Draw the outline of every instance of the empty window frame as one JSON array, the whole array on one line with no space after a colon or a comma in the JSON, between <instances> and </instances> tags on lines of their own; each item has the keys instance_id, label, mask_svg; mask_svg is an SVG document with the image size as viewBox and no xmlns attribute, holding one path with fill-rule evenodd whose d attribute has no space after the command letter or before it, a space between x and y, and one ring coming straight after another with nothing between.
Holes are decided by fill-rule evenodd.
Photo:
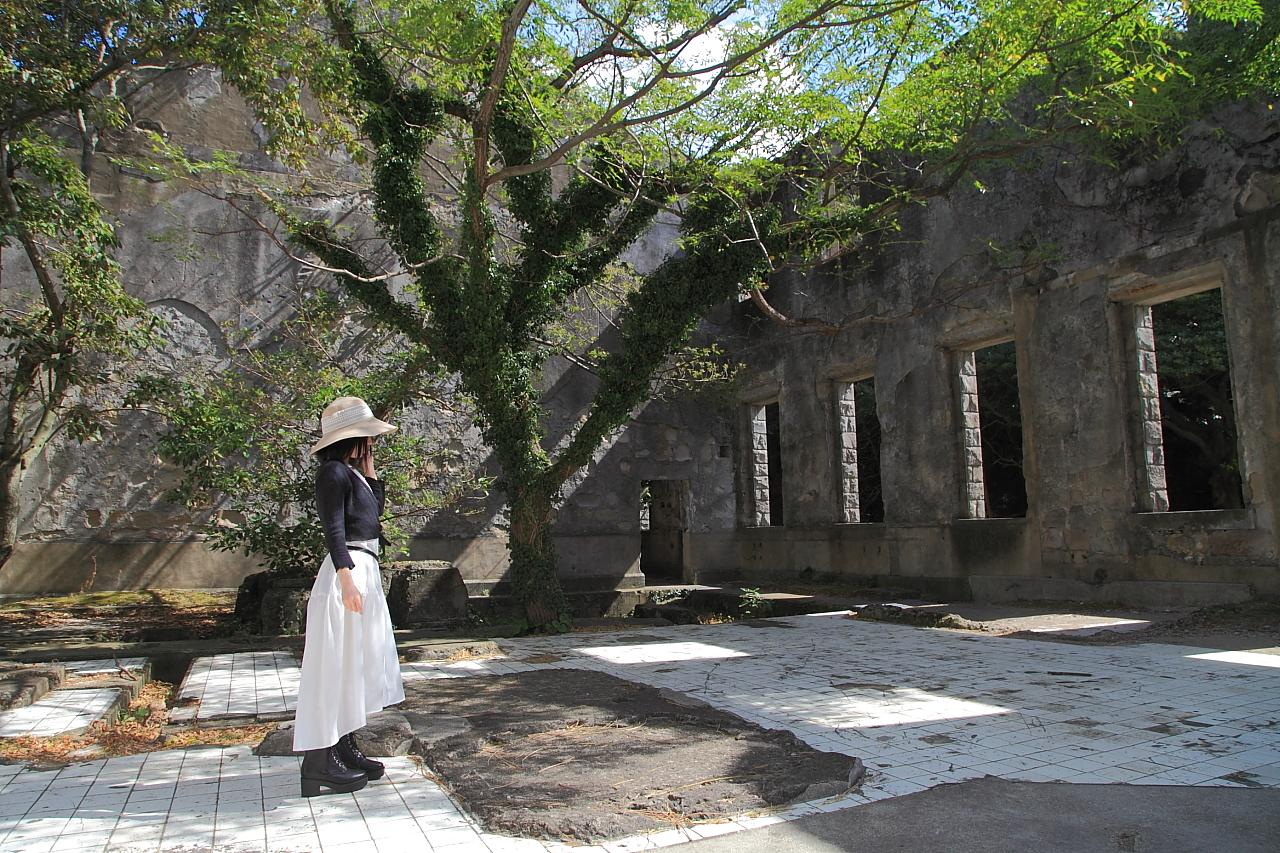
<instances>
[{"instance_id":1,"label":"empty window frame","mask_svg":"<svg viewBox=\"0 0 1280 853\"><path fill-rule=\"evenodd\" d=\"M1144 486L1143 509L1159 512L1241 508L1244 504L1238 449L1238 432L1231 382L1226 333L1220 289L1216 288L1154 304L1134 306L1138 385L1143 451Z\"/></svg>"},{"instance_id":2,"label":"empty window frame","mask_svg":"<svg viewBox=\"0 0 1280 853\"><path fill-rule=\"evenodd\" d=\"M1011 341L958 353L965 497L964 512L968 518L1025 517L1027 509L1027 498L1023 467L1023 439L1015 344Z\"/></svg>"},{"instance_id":3,"label":"empty window frame","mask_svg":"<svg viewBox=\"0 0 1280 853\"><path fill-rule=\"evenodd\" d=\"M880 429L876 408L874 379L865 379L860 381L836 383L838 454L841 520L845 523L876 523L884 520L884 509L881 491L880 464Z\"/></svg>"},{"instance_id":4,"label":"empty window frame","mask_svg":"<svg viewBox=\"0 0 1280 853\"><path fill-rule=\"evenodd\" d=\"M751 454L750 463L752 506L752 523L756 526L782 526L784 522L783 495L781 471L781 452L779 418L779 406L777 402L749 406L751 436Z\"/></svg>"}]
</instances>

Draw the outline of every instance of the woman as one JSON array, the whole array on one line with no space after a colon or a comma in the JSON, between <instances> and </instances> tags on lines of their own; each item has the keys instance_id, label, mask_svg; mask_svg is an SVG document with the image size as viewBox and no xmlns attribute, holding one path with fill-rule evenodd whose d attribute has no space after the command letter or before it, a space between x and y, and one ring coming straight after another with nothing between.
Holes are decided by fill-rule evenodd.
<instances>
[{"instance_id":1,"label":"woman","mask_svg":"<svg viewBox=\"0 0 1280 853\"><path fill-rule=\"evenodd\" d=\"M294 752L305 752L301 770L303 796L357 791L384 774L383 765L364 756L350 733L364 726L368 715L405 699L392 628L379 572L380 518L385 502L384 485L376 477L372 456L374 438L397 428L376 418L365 402L357 397L339 397L324 410L321 420L322 437L311 449L322 460L316 479L316 503L328 552L315 581L307 609L306 637L294 731Z\"/></svg>"}]
</instances>

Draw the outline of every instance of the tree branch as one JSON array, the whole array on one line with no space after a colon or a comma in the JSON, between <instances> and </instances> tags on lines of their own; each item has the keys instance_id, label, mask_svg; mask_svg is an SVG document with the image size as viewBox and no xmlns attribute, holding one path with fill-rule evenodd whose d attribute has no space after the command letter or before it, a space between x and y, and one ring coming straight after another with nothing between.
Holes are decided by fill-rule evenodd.
<instances>
[{"instance_id":1,"label":"tree branch","mask_svg":"<svg viewBox=\"0 0 1280 853\"><path fill-rule=\"evenodd\" d=\"M65 318L66 307L53 277L51 267L38 243L23 219L21 209L13 190L9 173L11 158L8 141L0 135L0 152L3 156L0 160L0 202L3 206L5 218L9 220L18 237L39 284L45 302L50 312L50 327L60 329Z\"/></svg>"},{"instance_id":2,"label":"tree branch","mask_svg":"<svg viewBox=\"0 0 1280 853\"><path fill-rule=\"evenodd\" d=\"M473 131L475 183L482 190L489 185L489 136L492 117L502 91L511 60L517 31L533 0L518 0L504 21L486 91L472 122Z\"/></svg>"}]
</instances>

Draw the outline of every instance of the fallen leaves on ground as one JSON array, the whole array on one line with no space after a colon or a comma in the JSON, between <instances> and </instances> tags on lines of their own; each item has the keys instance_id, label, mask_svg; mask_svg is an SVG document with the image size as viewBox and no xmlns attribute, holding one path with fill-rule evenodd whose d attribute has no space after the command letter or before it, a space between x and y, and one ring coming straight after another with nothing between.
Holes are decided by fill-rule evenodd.
<instances>
[{"instance_id":1,"label":"fallen leaves on ground","mask_svg":"<svg viewBox=\"0 0 1280 853\"><path fill-rule=\"evenodd\" d=\"M259 743L278 727L276 723L265 723L233 727L209 728L191 728L169 734L164 741L164 748L181 748L200 745L209 746L230 746Z\"/></svg>"},{"instance_id":2,"label":"fallen leaves on ground","mask_svg":"<svg viewBox=\"0 0 1280 853\"><path fill-rule=\"evenodd\" d=\"M10 763L24 762L39 765L64 764L89 758L105 758L200 745L227 746L258 743L277 727L275 723L217 728L191 728L165 734L164 728L168 721L168 702L174 686L157 680L145 685L116 722L95 721L84 733L49 737L25 736L0 740L0 760Z\"/></svg>"},{"instance_id":3,"label":"fallen leaves on ground","mask_svg":"<svg viewBox=\"0 0 1280 853\"><path fill-rule=\"evenodd\" d=\"M504 653L493 651L480 651L464 648L450 653L443 661L448 663L470 661L496 659L505 657Z\"/></svg>"},{"instance_id":4,"label":"fallen leaves on ground","mask_svg":"<svg viewBox=\"0 0 1280 853\"><path fill-rule=\"evenodd\" d=\"M37 764L57 764L76 760L80 755L109 757L150 751L159 748L162 728L167 719L166 703L174 686L165 682L153 681L145 685L116 722L95 722L84 733L49 737L24 736L0 741L0 758L9 762L29 762Z\"/></svg>"}]
</instances>

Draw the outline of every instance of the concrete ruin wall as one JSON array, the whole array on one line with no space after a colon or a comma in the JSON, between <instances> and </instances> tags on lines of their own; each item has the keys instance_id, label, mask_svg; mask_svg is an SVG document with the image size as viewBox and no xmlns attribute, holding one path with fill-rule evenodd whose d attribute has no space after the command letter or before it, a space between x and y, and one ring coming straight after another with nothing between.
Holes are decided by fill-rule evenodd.
<instances>
[{"instance_id":1,"label":"concrete ruin wall","mask_svg":"<svg viewBox=\"0 0 1280 853\"><path fill-rule=\"evenodd\" d=\"M121 412L103 440L92 444L56 443L38 460L23 489L22 539L0 578L0 594L147 587L230 587L259 567L249 557L211 551L198 532L206 513L194 514L163 499L179 476L154 450L162 424L143 412ZM250 347L263 343L290 312L289 298L306 272L217 195L148 178L109 159L145 142L127 133L106 139L94 163L93 190L119 220L120 258L127 289L169 322L169 345L150 357L154 366L173 371L221 366L243 332ZM640 584L640 483L649 480L732 482L727 422L701 403L653 402L640 409L634 424L616 436L565 489L566 501L555 528L561 570L569 586L606 589ZM141 91L135 113L195 156L217 149L238 152L241 168L288 181L287 171L263 152L265 134L241 99L210 69L198 69L161 78ZM499 492L467 514L444 510L428 521L408 544L410 557L454 559L474 589L493 587L507 571L507 521ZM553 447L585 411L594 378L562 359L553 359L542 380L549 402L548 444ZM421 407L401 414L402 428L447 440L464 461L496 474L476 429L457 413ZM355 166L338 158L314 182L313 210L367 227L369 213ZM659 262L672 245L673 225L659 222L625 257L641 271ZM733 497L730 491L700 496L689 510L705 529L733 524ZM1 275L11 295L32 281L20 251L3 251ZM449 191L438 183L431 189L442 201ZM316 274L306 284L325 286ZM596 319L599 334L611 327Z\"/></svg>"},{"instance_id":2,"label":"concrete ruin wall","mask_svg":"<svg viewBox=\"0 0 1280 853\"><path fill-rule=\"evenodd\" d=\"M771 327L748 303L720 306L702 327L749 367L736 401L698 399L647 403L567 488L555 529L561 570L569 586L603 588L640 584L641 542L660 541L686 581L828 579L981 597L1200 602L1279 592L1276 537L1280 526L1280 273L1271 252L1280 234L1280 120L1264 108L1235 108L1190 133L1183 149L1115 172L1068 157L983 173L984 191L964 190L903 215L903 231L868 259L834 261L805 276L773 282L769 296L784 312L852 321L835 337ZM178 475L154 455L159 424L143 413L125 413L100 444L56 444L40 461L24 489L23 541L0 579L0 593L161 586L231 587L257 566L247 557L211 552L197 533L200 520L162 498ZM286 315L301 270L221 199L121 170L106 155L132 143L118 138L95 163L94 187L119 219L126 286L169 320L173 344L155 357L168 370L223 364L236 329L260 343ZM1164 293L1221 286L1228 328L1246 494L1245 509L1190 513L1153 512L1153 449L1144 441L1141 308ZM977 518L965 354L986 343L1013 339L1017 344L1029 508L1026 519ZM237 150L246 169L285 175L262 151L263 130L215 72L201 69L165 78L144 91L146 115L187 148ZM506 521L498 493L471 514L441 512L414 534L411 557L455 560L473 589L491 588L506 573ZM885 522L858 524L848 382L875 377ZM595 380L558 358L542 378L549 403L548 444L559 441L584 410ZM767 466L760 406L778 402L784 526L765 526L759 467ZM466 459L483 464L489 455L474 428L448 412L417 408L402 415L404 429L447 437ZM368 219L352 163L332 162L312 203L334 217ZM673 527L641 533L640 494L644 481L674 481L661 493L681 498ZM643 270L672 248L669 223L640 240L628 257ZM28 275L17 252L5 251L2 270L6 287ZM1023 266L991 247L1015 247L1048 260Z\"/></svg>"},{"instance_id":3,"label":"concrete ruin wall","mask_svg":"<svg viewBox=\"0 0 1280 853\"><path fill-rule=\"evenodd\" d=\"M768 295L783 312L848 322L836 336L780 330L765 323L748 303L739 307L731 328L752 371L738 414L737 526L696 538L691 549L700 579L731 576L757 581L818 577L983 598L1198 603L1280 593L1280 383L1280 118L1261 104L1230 108L1190 130L1178 151L1113 170L1058 151L1033 164L982 170L982 188L964 189L904 214L902 231L872 254L830 262L810 274L772 282ZM1221 287L1244 478L1244 509L1168 513L1156 494L1164 480L1158 448L1151 447L1151 393L1141 373L1152 301ZM1009 339L1016 343L1029 509L1025 518L981 518L981 483L966 474L982 461L973 457L972 350ZM841 449L849 443L842 391L848 381L875 378L885 523L849 524ZM751 413L766 400L779 402L786 526L760 526L751 513L754 477Z\"/></svg>"}]
</instances>

